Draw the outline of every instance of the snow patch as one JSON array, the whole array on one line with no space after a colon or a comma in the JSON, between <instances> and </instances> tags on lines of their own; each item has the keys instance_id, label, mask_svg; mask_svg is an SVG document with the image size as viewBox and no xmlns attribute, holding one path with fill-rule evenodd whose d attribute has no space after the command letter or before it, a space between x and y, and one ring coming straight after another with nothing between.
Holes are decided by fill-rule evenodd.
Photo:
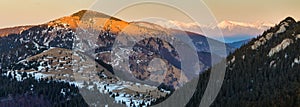
<instances>
[{"instance_id":1,"label":"snow patch","mask_svg":"<svg viewBox=\"0 0 300 107\"><path fill-rule=\"evenodd\" d=\"M34 77L36 80L47 77L52 76L51 74L47 74L39 73L31 73ZM29 74L30 74L30 73L29 72Z\"/></svg>"},{"instance_id":2,"label":"snow patch","mask_svg":"<svg viewBox=\"0 0 300 107\"><path fill-rule=\"evenodd\" d=\"M295 62L293 63L300 64L300 58L295 58L294 61Z\"/></svg>"},{"instance_id":3,"label":"snow patch","mask_svg":"<svg viewBox=\"0 0 300 107\"><path fill-rule=\"evenodd\" d=\"M66 94L66 91L65 93L63 89L62 88L60 93L64 95Z\"/></svg>"},{"instance_id":4,"label":"snow patch","mask_svg":"<svg viewBox=\"0 0 300 107\"><path fill-rule=\"evenodd\" d=\"M9 74L18 81L22 81L22 78L20 72L11 71L7 71L6 75L4 72L4 75L9 76Z\"/></svg>"},{"instance_id":5,"label":"snow patch","mask_svg":"<svg viewBox=\"0 0 300 107\"><path fill-rule=\"evenodd\" d=\"M232 60L231 58L231 62L232 64L235 60L235 56L233 56Z\"/></svg>"},{"instance_id":6,"label":"snow patch","mask_svg":"<svg viewBox=\"0 0 300 107\"><path fill-rule=\"evenodd\" d=\"M292 62L292 67L296 64L300 64L300 57L296 58L295 57L293 64Z\"/></svg>"},{"instance_id":7,"label":"snow patch","mask_svg":"<svg viewBox=\"0 0 300 107\"><path fill-rule=\"evenodd\" d=\"M38 68L38 71L40 71L44 69L44 68L45 67L41 66L36 67Z\"/></svg>"},{"instance_id":8,"label":"snow patch","mask_svg":"<svg viewBox=\"0 0 300 107\"><path fill-rule=\"evenodd\" d=\"M269 33L267 34L266 35L266 39L269 40L273 37L274 34L273 33Z\"/></svg>"},{"instance_id":9,"label":"snow patch","mask_svg":"<svg viewBox=\"0 0 300 107\"><path fill-rule=\"evenodd\" d=\"M267 40L263 37L261 37L258 41L254 41L256 42L251 46L252 50L256 49L261 46L265 44Z\"/></svg>"},{"instance_id":10,"label":"snow patch","mask_svg":"<svg viewBox=\"0 0 300 107\"><path fill-rule=\"evenodd\" d=\"M296 40L300 39L300 34L297 34L296 39Z\"/></svg>"},{"instance_id":11,"label":"snow patch","mask_svg":"<svg viewBox=\"0 0 300 107\"><path fill-rule=\"evenodd\" d=\"M287 47L292 43L293 43L293 40L291 39L284 39L280 44L275 47L271 49L268 55L270 57L274 55L275 53L279 52Z\"/></svg>"},{"instance_id":12,"label":"snow patch","mask_svg":"<svg viewBox=\"0 0 300 107\"><path fill-rule=\"evenodd\" d=\"M270 62L269 67L276 66L276 65L274 60Z\"/></svg>"},{"instance_id":13,"label":"snow patch","mask_svg":"<svg viewBox=\"0 0 300 107\"><path fill-rule=\"evenodd\" d=\"M76 86L76 87L83 88L84 87L83 82L75 81L70 82L72 81L64 81L67 82L70 84L72 84Z\"/></svg>"},{"instance_id":14,"label":"snow patch","mask_svg":"<svg viewBox=\"0 0 300 107\"><path fill-rule=\"evenodd\" d=\"M279 29L276 33L277 34L282 33L286 31L286 25L281 25Z\"/></svg>"},{"instance_id":15,"label":"snow patch","mask_svg":"<svg viewBox=\"0 0 300 107\"><path fill-rule=\"evenodd\" d=\"M261 37L258 41L254 41L256 42L251 46L252 50L256 49L261 46L265 44L267 41L268 40L270 40L273 36L275 34L271 33L268 33L268 35L267 33L265 37Z\"/></svg>"},{"instance_id":16,"label":"snow patch","mask_svg":"<svg viewBox=\"0 0 300 107\"><path fill-rule=\"evenodd\" d=\"M227 62L229 64L234 62L235 60L235 56L233 56L231 60L229 58Z\"/></svg>"}]
</instances>

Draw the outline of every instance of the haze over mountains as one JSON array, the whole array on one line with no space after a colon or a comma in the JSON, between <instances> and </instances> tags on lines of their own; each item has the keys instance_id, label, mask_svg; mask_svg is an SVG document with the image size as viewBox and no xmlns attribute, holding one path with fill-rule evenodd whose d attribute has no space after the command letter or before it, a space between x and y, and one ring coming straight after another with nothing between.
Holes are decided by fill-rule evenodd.
<instances>
[{"instance_id":1,"label":"haze over mountains","mask_svg":"<svg viewBox=\"0 0 300 107\"><path fill-rule=\"evenodd\" d=\"M251 39L257 36L262 33L262 32L275 25L276 24L272 24L264 22L257 21L257 22L250 23L246 22L242 22L226 20L220 22L215 25L204 25L200 24L198 25L195 23L188 23L176 21L154 21L156 20L152 21L152 22L163 26L169 28L181 28L179 29L195 32L201 34L202 34L201 30L214 31L215 29L219 29L222 31L224 38L225 42L229 43L234 42L236 42L242 40ZM206 35L209 37L214 38L221 41L224 39L217 36L221 36L217 33L214 34L216 35Z\"/></svg>"}]
</instances>

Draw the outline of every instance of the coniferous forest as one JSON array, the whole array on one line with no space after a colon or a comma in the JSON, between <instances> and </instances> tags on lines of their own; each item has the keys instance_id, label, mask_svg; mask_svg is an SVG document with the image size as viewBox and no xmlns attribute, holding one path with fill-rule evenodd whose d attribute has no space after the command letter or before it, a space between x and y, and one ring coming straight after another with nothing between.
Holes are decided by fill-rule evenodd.
<instances>
[{"instance_id":1,"label":"coniferous forest","mask_svg":"<svg viewBox=\"0 0 300 107\"><path fill-rule=\"evenodd\" d=\"M227 57L228 64L226 68L226 72L222 87L217 97L211 106L213 107L226 106L230 107L234 106L239 107L272 107L276 106L283 107L295 107L300 106L300 77L300 68L298 61L300 54L300 41L296 35L300 33L300 22L296 22L293 18L288 17L277 26L273 27L266 31L260 36L254 39L249 43L245 45L238 49ZM197 91L187 105L189 107L193 107L198 106L203 94L207 84L207 79L209 78L210 70L199 76L199 82L197 87ZM278 44L279 44L286 39L290 39L295 42L290 44L285 49L280 51L272 56L270 56L269 51ZM255 42L264 37L270 33L274 34L270 40L266 41L265 45L253 50L251 47ZM286 26L286 31L276 34L275 32L281 28L279 27L286 23L290 26Z\"/></svg>"},{"instance_id":2,"label":"coniferous forest","mask_svg":"<svg viewBox=\"0 0 300 107\"><path fill-rule=\"evenodd\" d=\"M40 106L49 107L53 107L51 106L59 107L63 107L67 106L72 107L77 107L75 106L81 107L88 106L80 94L78 88L75 87L75 85L70 85L69 83L59 82L54 81L50 79L41 79L37 80L34 78L29 74L29 76L25 73L21 75L25 78L26 77L30 77L21 81L17 81L17 79L11 76L11 73L7 76L0 76L0 84L1 82L0 91L0 102L1 100L0 106L5 107L3 106L12 107L24 106L37 107L42 107Z\"/></svg>"}]
</instances>

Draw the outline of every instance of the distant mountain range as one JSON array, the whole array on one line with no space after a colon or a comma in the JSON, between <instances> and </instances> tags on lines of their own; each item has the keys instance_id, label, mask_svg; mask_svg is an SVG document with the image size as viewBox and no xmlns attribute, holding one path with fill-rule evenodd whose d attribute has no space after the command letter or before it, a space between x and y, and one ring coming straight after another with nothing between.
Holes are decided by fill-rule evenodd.
<instances>
[{"instance_id":1,"label":"distant mountain range","mask_svg":"<svg viewBox=\"0 0 300 107\"><path fill-rule=\"evenodd\" d=\"M225 43L228 45L235 48L239 48L243 45L246 45L249 41L250 43L251 39L245 39L247 40L243 40L230 43Z\"/></svg>"},{"instance_id":2,"label":"distant mountain range","mask_svg":"<svg viewBox=\"0 0 300 107\"><path fill-rule=\"evenodd\" d=\"M260 34L264 31L273 26L275 25L273 24L263 22L259 22L249 23L235 21L225 20L220 22L215 25L198 25L195 23L187 23L176 21L155 21L154 19L153 23L156 23L161 25L165 27L172 28L181 28L179 29L195 32L200 34L204 34L199 29L200 26L202 30L213 31L216 29L220 29L222 31L224 38L225 42L234 42L247 39L251 39L254 38ZM220 40L224 39L217 36L221 36L217 33L216 34L210 35L207 36Z\"/></svg>"}]
</instances>

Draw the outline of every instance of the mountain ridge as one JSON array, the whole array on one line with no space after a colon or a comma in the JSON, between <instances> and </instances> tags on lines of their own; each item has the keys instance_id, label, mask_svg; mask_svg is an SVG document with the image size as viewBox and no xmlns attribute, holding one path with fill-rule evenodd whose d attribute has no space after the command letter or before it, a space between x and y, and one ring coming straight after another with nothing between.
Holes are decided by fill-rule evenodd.
<instances>
[{"instance_id":1,"label":"mountain ridge","mask_svg":"<svg viewBox=\"0 0 300 107\"><path fill-rule=\"evenodd\" d=\"M0 37L7 36L9 34L13 34L11 33L17 34L23 32L23 31L28 29L32 27L33 26L35 25L28 25L26 26L18 26L14 27L4 28L0 29Z\"/></svg>"},{"instance_id":2,"label":"mountain ridge","mask_svg":"<svg viewBox=\"0 0 300 107\"><path fill-rule=\"evenodd\" d=\"M277 25L265 31L262 35L255 38L228 56L226 61L227 63L226 71L223 83L221 89L211 107L220 106L231 106L233 105L250 107L253 106L283 106L288 107L299 106L299 95L300 83L299 78L300 72L298 72L300 68L299 61L300 51L300 42L298 36L300 33L300 21L296 22L293 18L289 17L283 20ZM192 106L199 105L200 100L203 96L204 90L207 83L200 81L205 81L209 79L210 70L199 76L199 82L197 88L198 89L191 100L186 106Z\"/></svg>"},{"instance_id":3,"label":"mountain ridge","mask_svg":"<svg viewBox=\"0 0 300 107\"><path fill-rule=\"evenodd\" d=\"M217 24L219 25L216 25L220 28L226 29L226 28L231 30L232 29L234 28L232 27L238 26L247 27L261 29L264 27L270 27L274 25L272 24L270 24L262 22L249 23L241 22L226 20L223 21Z\"/></svg>"},{"instance_id":4,"label":"mountain ridge","mask_svg":"<svg viewBox=\"0 0 300 107\"><path fill-rule=\"evenodd\" d=\"M38 25L16 33L12 33L7 36L0 37L0 71L2 74L0 79L8 83L0 92L3 92L4 99L13 92L22 95L32 94L35 95L46 95L51 101L60 103L54 103L54 107L64 103L75 105L79 102L86 107L85 100L78 93L78 89L89 90L95 95L106 94L112 104L114 102L128 106L139 106L155 104L169 97L177 87L184 86L183 83L190 79L199 79L197 87L193 97L186 106L198 106L202 96L206 88L206 84L210 76L210 66L218 66L218 63L212 63L210 58L215 58L222 61L216 53L209 53L211 48L208 43L209 39L202 35L186 31L180 31L161 28L150 23L141 23L135 25L136 22L127 22L116 19L111 19L105 15L83 10L70 16L63 17L45 24ZM255 38L230 54L225 62L227 63L226 72L222 87L220 92L212 106L289 106L300 105L298 102L300 98L299 94L300 84L299 76L300 62L300 21L296 22L293 18L288 17L277 25L265 31L262 35ZM207 71L199 73L199 78L188 78L198 74L193 72L181 72L181 67L179 63L181 59L173 45L165 40L159 38L162 37L172 35L182 36L186 35L191 38L191 42L196 46L199 59L195 60L208 61L199 64L204 70L208 69ZM125 66L124 70L132 71L127 80L135 79L137 81L129 82L122 78L114 78L114 73L121 72L112 68L118 66ZM133 47L127 48L123 44L132 39L138 41ZM43 86L50 84L47 89L56 90L53 92L35 87L42 83ZM122 55L129 59L129 66L120 62L124 61L117 55ZM116 39L121 36L125 37L120 39L121 46L113 47ZM161 64L161 69L154 69L148 70L149 65L157 66L155 63ZM150 85L145 85L139 81L146 80L149 76L149 81L155 81ZM70 74L75 74L88 82L78 82L75 76ZM75 62L82 62L74 67L70 66L72 57ZM155 75L161 78L155 78L148 75L155 71ZM56 77L49 78L46 74L55 74ZM117 57L107 57L114 53ZM161 73L162 69L167 69L165 73ZM210 40L219 44L223 44L218 41ZM94 14L100 17L90 17ZM81 66L84 69L74 69ZM89 12L86 17L82 14ZM71 77L75 77L75 79L68 79ZM99 105L99 102L92 102ZM89 66L95 64L95 66Z\"/></svg>"}]
</instances>

